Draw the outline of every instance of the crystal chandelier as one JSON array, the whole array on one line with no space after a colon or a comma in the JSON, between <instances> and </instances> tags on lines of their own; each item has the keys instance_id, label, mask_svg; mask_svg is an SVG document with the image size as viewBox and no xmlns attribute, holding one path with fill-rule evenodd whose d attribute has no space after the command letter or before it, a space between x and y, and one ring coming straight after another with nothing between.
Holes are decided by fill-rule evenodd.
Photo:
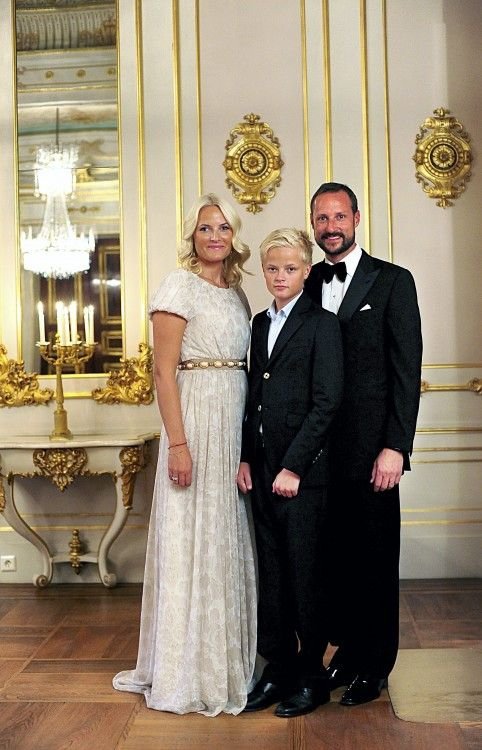
<instances>
[{"instance_id":1,"label":"crystal chandelier","mask_svg":"<svg viewBox=\"0 0 482 750\"><path fill-rule=\"evenodd\" d=\"M31 225L27 233L22 231L20 240L24 269L46 277L65 278L90 269L91 255L95 248L95 238L92 228L86 233L82 232L78 236L76 227L71 224L67 208L67 197L72 196L75 189L75 168L79 149L75 146L60 147L58 142L59 122L59 113L57 108L56 121L56 145L38 148L34 169L35 181L34 195L45 197L46 203L42 226L38 234L33 236Z\"/></svg>"}]
</instances>

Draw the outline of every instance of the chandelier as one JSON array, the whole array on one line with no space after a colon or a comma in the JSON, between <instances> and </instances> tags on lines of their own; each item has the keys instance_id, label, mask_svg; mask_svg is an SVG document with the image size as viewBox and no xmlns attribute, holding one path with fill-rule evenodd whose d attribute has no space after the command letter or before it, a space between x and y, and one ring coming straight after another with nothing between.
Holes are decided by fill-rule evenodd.
<instances>
[{"instance_id":1,"label":"chandelier","mask_svg":"<svg viewBox=\"0 0 482 750\"><path fill-rule=\"evenodd\" d=\"M34 168L35 184L34 195L44 197L46 202L42 225L38 234L34 237L31 225L27 233L22 230L20 241L24 269L45 277L58 278L66 278L89 269L92 255L95 248L95 239L93 229L78 234L68 215L67 198L73 195L76 183L75 172L79 149L75 146L60 146L58 138L59 128L59 112L57 108L56 119L56 145L41 147L37 150Z\"/></svg>"}]
</instances>

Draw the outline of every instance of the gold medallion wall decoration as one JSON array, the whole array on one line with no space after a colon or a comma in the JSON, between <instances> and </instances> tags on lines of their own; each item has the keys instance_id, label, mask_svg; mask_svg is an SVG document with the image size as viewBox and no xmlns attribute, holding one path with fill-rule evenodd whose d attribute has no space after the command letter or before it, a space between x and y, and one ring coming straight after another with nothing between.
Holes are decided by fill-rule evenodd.
<instances>
[{"instance_id":1,"label":"gold medallion wall decoration","mask_svg":"<svg viewBox=\"0 0 482 750\"><path fill-rule=\"evenodd\" d=\"M415 137L416 149L413 159L416 165L416 178L421 184L424 191L432 198L437 199L437 205L444 208L453 205L452 200L458 198L465 189L466 183L470 178L470 170L472 158L470 143L470 139L463 126L456 118L450 115L450 109L439 108L433 111L434 116L426 118L420 128L420 133Z\"/></svg>"},{"instance_id":2,"label":"gold medallion wall decoration","mask_svg":"<svg viewBox=\"0 0 482 750\"><path fill-rule=\"evenodd\" d=\"M223 163L226 173L226 183L239 203L245 206L248 212L257 213L273 198L281 182L281 168L283 164L280 153L279 140L275 137L271 128L267 123L261 122L259 115L252 113L244 116L244 121L237 124L230 132L230 136L226 143L226 157Z\"/></svg>"}]
</instances>

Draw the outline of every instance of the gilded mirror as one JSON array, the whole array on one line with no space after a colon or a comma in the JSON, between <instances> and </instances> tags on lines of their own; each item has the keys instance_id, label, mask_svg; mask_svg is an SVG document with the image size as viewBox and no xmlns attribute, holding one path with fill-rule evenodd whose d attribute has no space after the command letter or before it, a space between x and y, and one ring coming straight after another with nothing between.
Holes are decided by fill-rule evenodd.
<instances>
[{"instance_id":1,"label":"gilded mirror","mask_svg":"<svg viewBox=\"0 0 482 750\"><path fill-rule=\"evenodd\" d=\"M17 71L17 120L19 255L21 305L21 352L27 370L49 375L49 365L41 359L36 343L39 339L42 315L47 340L54 342L58 329L57 302L73 309L77 334L84 339L84 310L93 310L95 355L74 373L101 373L116 369L123 354L122 291L120 228L117 51L117 0L13 0L15 9L15 36Z\"/></svg>"}]
</instances>

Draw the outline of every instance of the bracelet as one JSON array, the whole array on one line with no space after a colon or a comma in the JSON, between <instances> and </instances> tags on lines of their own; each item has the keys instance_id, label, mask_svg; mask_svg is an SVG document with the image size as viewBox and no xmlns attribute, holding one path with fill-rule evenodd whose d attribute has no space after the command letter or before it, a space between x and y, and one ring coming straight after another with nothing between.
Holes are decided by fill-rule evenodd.
<instances>
[{"instance_id":1,"label":"bracelet","mask_svg":"<svg viewBox=\"0 0 482 750\"><path fill-rule=\"evenodd\" d=\"M170 445L168 447L169 450L173 448L174 448L182 446L187 445L187 441L184 441L184 442L176 444Z\"/></svg>"}]
</instances>

